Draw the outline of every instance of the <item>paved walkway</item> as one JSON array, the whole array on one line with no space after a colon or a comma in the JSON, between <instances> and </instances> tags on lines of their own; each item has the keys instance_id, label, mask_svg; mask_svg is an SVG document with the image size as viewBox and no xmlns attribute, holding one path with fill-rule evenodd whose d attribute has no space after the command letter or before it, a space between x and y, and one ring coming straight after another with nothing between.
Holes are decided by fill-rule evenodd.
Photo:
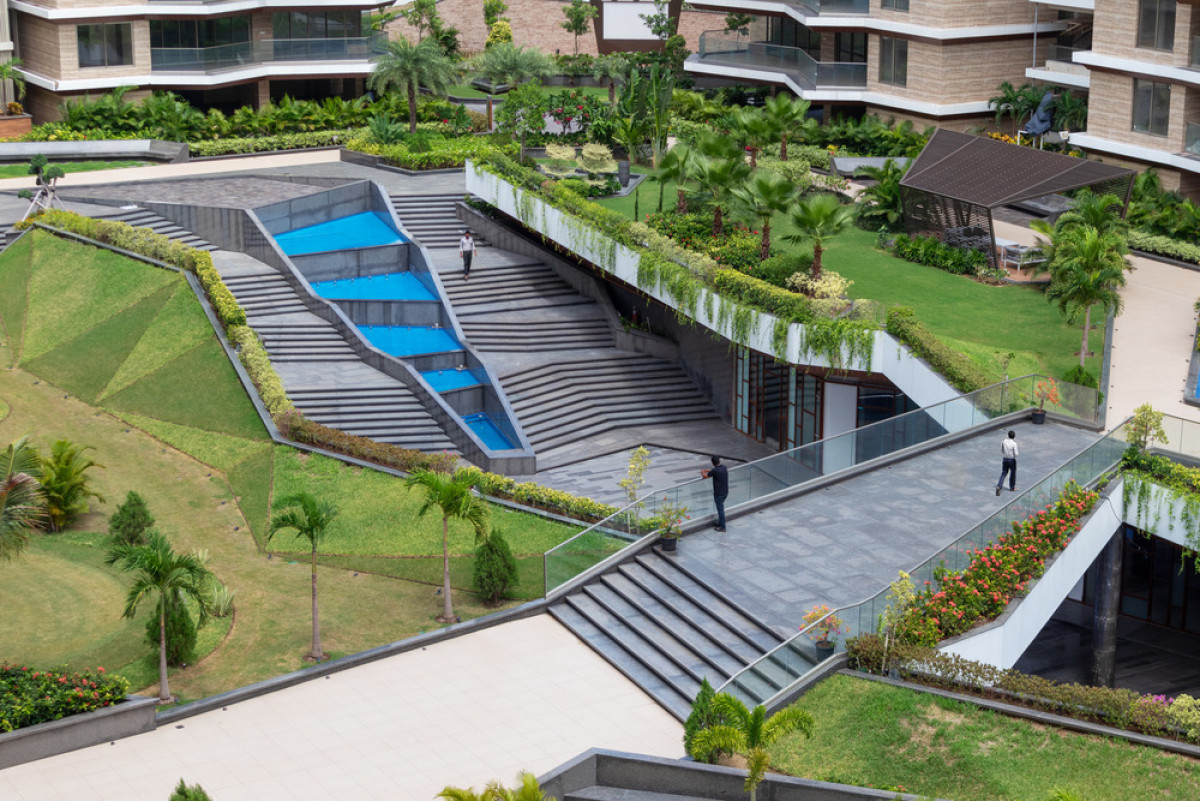
<instances>
[{"instance_id":1,"label":"paved walkway","mask_svg":"<svg viewBox=\"0 0 1200 801\"><path fill-rule=\"evenodd\" d=\"M164 801L180 778L202 785L215 801L357 801L361 799L431 799L445 786L478 787L495 778L510 786L521 769L539 774L595 746L675 758L682 756L682 725L547 614L506 624L332 675L186 720L156 731L0 771L0 798L12 801Z\"/></svg>"}]
</instances>

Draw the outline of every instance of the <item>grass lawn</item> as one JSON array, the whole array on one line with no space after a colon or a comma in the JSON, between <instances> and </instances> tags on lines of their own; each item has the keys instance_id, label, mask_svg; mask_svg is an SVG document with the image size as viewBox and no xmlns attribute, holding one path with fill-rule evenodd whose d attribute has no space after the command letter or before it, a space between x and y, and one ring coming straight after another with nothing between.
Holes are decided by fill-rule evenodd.
<instances>
[{"instance_id":1,"label":"grass lawn","mask_svg":"<svg viewBox=\"0 0 1200 801\"><path fill-rule=\"evenodd\" d=\"M799 704L813 715L816 729L811 739L790 735L771 748L773 767L786 773L813 779L873 787L959 801L1043 801L1052 788L1063 787L1090 801L1123 801L1134 798L1186 799L1200 797L1200 776L1195 760L1123 741L1075 733L987 711L974 706L846 676L833 676L807 693Z\"/></svg>"},{"instance_id":2,"label":"grass lawn","mask_svg":"<svg viewBox=\"0 0 1200 801\"><path fill-rule=\"evenodd\" d=\"M1082 325L1068 325L1057 307L1046 301L1041 288L1015 285L996 287L896 258L875 248L876 235L853 227L828 242L823 265L854 281L849 293L853 297L912 307L930 330L949 345L967 354L997 382L1004 376L995 354L1016 354L1007 371L1010 377L1037 372L1060 376L1078 361ZM648 178L639 186L639 212L643 216L657 210L659 182ZM1104 345L1104 330L1102 319L1089 338L1089 347L1095 355L1087 359L1087 366L1098 378ZM633 218L635 199L631 196L598 200L600 204ZM794 229L782 214L772 222L773 242ZM668 185L665 192L664 209L672 209L675 198L674 185Z\"/></svg>"},{"instance_id":3,"label":"grass lawn","mask_svg":"<svg viewBox=\"0 0 1200 801\"><path fill-rule=\"evenodd\" d=\"M98 171L103 170L145 166L145 162L137 161L119 161L112 161L55 162L65 173ZM26 163L12 164L0 165L0 178L7 178L24 177L29 175L29 169Z\"/></svg>"}]
</instances>

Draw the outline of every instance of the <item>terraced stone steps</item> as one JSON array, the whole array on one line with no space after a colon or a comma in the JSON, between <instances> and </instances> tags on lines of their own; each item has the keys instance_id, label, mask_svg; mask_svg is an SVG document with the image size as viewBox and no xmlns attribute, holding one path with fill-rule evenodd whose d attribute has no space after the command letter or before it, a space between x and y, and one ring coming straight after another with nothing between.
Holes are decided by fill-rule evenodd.
<instances>
[{"instance_id":1,"label":"terraced stone steps","mask_svg":"<svg viewBox=\"0 0 1200 801\"><path fill-rule=\"evenodd\" d=\"M352 386L341 389L289 387L288 394L297 408L309 419L351 434L422 451L445 450L456 453L454 445L405 386L397 383L373 386Z\"/></svg>"},{"instance_id":2,"label":"terraced stone steps","mask_svg":"<svg viewBox=\"0 0 1200 801\"><path fill-rule=\"evenodd\" d=\"M429 195L391 195L391 201L402 225L418 243L428 248L457 247L465 226L456 216L455 204L463 199L462 194L433 194ZM487 242L473 233L477 248L489 246Z\"/></svg>"},{"instance_id":3,"label":"terraced stone steps","mask_svg":"<svg viewBox=\"0 0 1200 801\"><path fill-rule=\"evenodd\" d=\"M254 327L273 361L302 362L357 361L358 357L352 348L332 326L259 323Z\"/></svg>"},{"instance_id":4,"label":"terraced stone steps","mask_svg":"<svg viewBox=\"0 0 1200 801\"><path fill-rule=\"evenodd\" d=\"M279 272L271 270L258 273L237 275L224 278L224 282L246 312L248 319L301 312L305 312L309 309Z\"/></svg>"},{"instance_id":5,"label":"terraced stone steps","mask_svg":"<svg viewBox=\"0 0 1200 801\"><path fill-rule=\"evenodd\" d=\"M479 351L542 352L588 348L612 348L615 343L608 323L600 318L564 320L497 320L464 318L460 320L464 333L473 346Z\"/></svg>"},{"instance_id":6,"label":"terraced stone steps","mask_svg":"<svg viewBox=\"0 0 1200 801\"><path fill-rule=\"evenodd\" d=\"M464 279L459 271L447 271L440 274L442 282L460 320L468 319L473 315L489 315L502 308L511 308L519 302L535 302L540 308L570 305L594 305L593 301L580 295L550 268L541 262L530 261L499 266L474 266L469 280Z\"/></svg>"},{"instance_id":7,"label":"terraced stone steps","mask_svg":"<svg viewBox=\"0 0 1200 801\"><path fill-rule=\"evenodd\" d=\"M709 587L668 557L649 549L617 565L550 605L550 613L681 720L686 718L704 677L716 687L784 642L784 636L762 623L735 603ZM782 689L792 679L783 665L771 661L744 678L769 696Z\"/></svg>"},{"instance_id":8,"label":"terraced stone steps","mask_svg":"<svg viewBox=\"0 0 1200 801\"><path fill-rule=\"evenodd\" d=\"M212 251L219 248L192 232L182 228L171 221L147 209L137 209L122 209L109 214L94 215L96 219L106 219L125 223L135 227L147 228L170 239L181 242L199 250Z\"/></svg>"}]
</instances>

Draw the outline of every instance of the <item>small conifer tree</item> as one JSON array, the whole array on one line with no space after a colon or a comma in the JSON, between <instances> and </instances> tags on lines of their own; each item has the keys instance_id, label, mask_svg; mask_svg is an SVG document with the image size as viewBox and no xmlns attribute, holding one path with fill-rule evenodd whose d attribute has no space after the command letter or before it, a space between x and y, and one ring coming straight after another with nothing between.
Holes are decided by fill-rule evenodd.
<instances>
[{"instance_id":1,"label":"small conifer tree","mask_svg":"<svg viewBox=\"0 0 1200 801\"><path fill-rule=\"evenodd\" d=\"M119 543L131 545L140 545L146 543L146 532L153 527L155 520L150 513L145 500L138 492L130 490L124 502L118 506L109 519L109 534Z\"/></svg>"},{"instance_id":2,"label":"small conifer tree","mask_svg":"<svg viewBox=\"0 0 1200 801\"><path fill-rule=\"evenodd\" d=\"M473 574L473 585L476 591L488 604L495 605L503 598L507 590L518 583L518 573L517 562L501 532L494 528L488 538L480 543L475 555Z\"/></svg>"}]
</instances>

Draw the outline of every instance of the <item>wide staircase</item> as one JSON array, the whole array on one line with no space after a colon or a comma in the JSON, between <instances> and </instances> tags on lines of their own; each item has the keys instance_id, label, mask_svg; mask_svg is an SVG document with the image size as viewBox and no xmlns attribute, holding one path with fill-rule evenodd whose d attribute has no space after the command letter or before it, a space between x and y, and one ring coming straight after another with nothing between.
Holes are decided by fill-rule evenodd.
<instances>
[{"instance_id":1,"label":"wide staircase","mask_svg":"<svg viewBox=\"0 0 1200 801\"><path fill-rule=\"evenodd\" d=\"M147 209L139 208L135 209L123 209L107 214L94 215L96 219L104 219L122 222L135 227L148 229L196 249L208 251L216 250L217 246L212 244L192 232L182 228L171 221Z\"/></svg>"},{"instance_id":2,"label":"wide staircase","mask_svg":"<svg viewBox=\"0 0 1200 801\"><path fill-rule=\"evenodd\" d=\"M550 449L602 434L617 428L720 419L716 412L694 383L677 364L646 355L613 350L610 357L548 363L503 377L503 383L513 408L535 449Z\"/></svg>"},{"instance_id":3,"label":"wide staircase","mask_svg":"<svg viewBox=\"0 0 1200 801\"><path fill-rule=\"evenodd\" d=\"M742 607L657 550L647 549L615 566L552 604L548 612L681 720L686 719L701 682L706 677L715 688L784 642L785 635L767 626ZM779 659L766 660L741 678L768 697L792 682L795 673L785 667L782 653ZM788 653L787 660L804 659L798 654Z\"/></svg>"},{"instance_id":4,"label":"wide staircase","mask_svg":"<svg viewBox=\"0 0 1200 801\"><path fill-rule=\"evenodd\" d=\"M463 199L463 194L432 194L428 195L390 195L391 201L402 225L418 243L428 248L457 247L465 226L456 216L455 204ZM481 237L475 237L476 247L485 247L489 244Z\"/></svg>"},{"instance_id":5,"label":"wide staircase","mask_svg":"<svg viewBox=\"0 0 1200 801\"><path fill-rule=\"evenodd\" d=\"M348 433L407 448L424 451L456 451L455 447L408 389L398 382L369 386L357 382L354 386L333 388L289 388L288 393L294 404L310 420ZM380 379L391 380L381 374Z\"/></svg>"}]
</instances>

